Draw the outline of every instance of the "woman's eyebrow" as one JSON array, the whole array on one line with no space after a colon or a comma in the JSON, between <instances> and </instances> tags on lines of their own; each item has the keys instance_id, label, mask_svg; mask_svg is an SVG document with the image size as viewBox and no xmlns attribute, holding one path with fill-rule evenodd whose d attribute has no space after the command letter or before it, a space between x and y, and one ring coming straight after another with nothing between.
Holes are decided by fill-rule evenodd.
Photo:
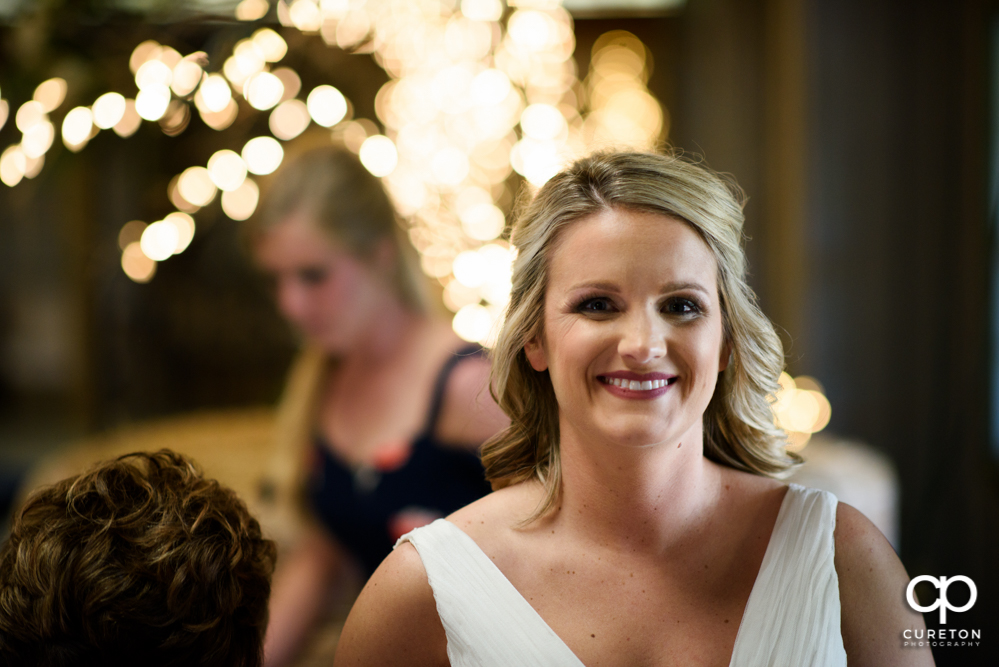
<instances>
[{"instance_id":1,"label":"woman's eyebrow","mask_svg":"<svg viewBox=\"0 0 999 667\"><path fill-rule=\"evenodd\" d=\"M701 292L707 296L710 296L710 291L705 287L699 283L695 282L671 282L663 285L660 289L661 294L678 291L687 290L692 290Z\"/></svg>"}]
</instances>

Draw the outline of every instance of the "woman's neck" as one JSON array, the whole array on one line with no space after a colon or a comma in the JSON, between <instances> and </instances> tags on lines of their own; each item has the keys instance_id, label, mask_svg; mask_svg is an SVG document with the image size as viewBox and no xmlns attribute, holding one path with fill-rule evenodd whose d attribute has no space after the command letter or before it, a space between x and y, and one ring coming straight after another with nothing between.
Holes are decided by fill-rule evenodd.
<instances>
[{"instance_id":1,"label":"woman's neck","mask_svg":"<svg viewBox=\"0 0 999 667\"><path fill-rule=\"evenodd\" d=\"M562 439L562 497L559 510L552 520L570 528L577 527L588 534L588 538L604 544L630 544L634 550L659 554L683 543L688 536L702 526L717 498L721 483L718 467L703 457L702 432L698 423L677 442L638 448L612 444L588 442L568 434Z\"/></svg>"},{"instance_id":2,"label":"woman's neck","mask_svg":"<svg viewBox=\"0 0 999 667\"><path fill-rule=\"evenodd\" d=\"M377 317L371 317L356 346L341 358L341 367L345 372L349 369L366 368L370 369L392 364L415 342L430 323L427 317L410 309L397 298L387 295L380 307L375 310Z\"/></svg>"}]
</instances>

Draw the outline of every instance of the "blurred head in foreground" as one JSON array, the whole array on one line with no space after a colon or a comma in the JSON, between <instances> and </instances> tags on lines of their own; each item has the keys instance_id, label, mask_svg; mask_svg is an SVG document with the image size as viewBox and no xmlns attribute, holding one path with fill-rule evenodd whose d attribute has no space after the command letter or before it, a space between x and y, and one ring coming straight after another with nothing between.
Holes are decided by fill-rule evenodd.
<instances>
[{"instance_id":1,"label":"blurred head in foreground","mask_svg":"<svg viewBox=\"0 0 999 667\"><path fill-rule=\"evenodd\" d=\"M0 549L0 665L76 666L83 665L186 665L255 667L261 663L261 644L266 626L270 579L275 559L275 545L262 537L259 525L233 491L203 477L190 460L166 449L154 454L132 453L33 493L16 515L9 540Z\"/></svg>"}]
</instances>

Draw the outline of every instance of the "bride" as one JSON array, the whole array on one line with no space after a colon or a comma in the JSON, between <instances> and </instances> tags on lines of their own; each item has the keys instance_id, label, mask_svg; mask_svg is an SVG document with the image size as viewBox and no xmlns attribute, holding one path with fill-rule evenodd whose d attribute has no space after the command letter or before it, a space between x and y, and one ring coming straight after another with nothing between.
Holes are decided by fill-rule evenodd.
<instances>
[{"instance_id":1,"label":"bride","mask_svg":"<svg viewBox=\"0 0 999 667\"><path fill-rule=\"evenodd\" d=\"M493 355L493 391L512 424L482 449L493 494L404 537L366 585L344 628L335 665L825 665L933 665L930 649L902 649L902 630L923 627L922 617L904 605L907 574L886 540L866 518L828 493L779 482L774 477L796 464L774 423L769 401L783 363L780 343L745 282L741 202L718 176L677 156L606 152L581 160L545 184L519 217L511 239L518 250L510 306Z\"/></svg>"}]
</instances>

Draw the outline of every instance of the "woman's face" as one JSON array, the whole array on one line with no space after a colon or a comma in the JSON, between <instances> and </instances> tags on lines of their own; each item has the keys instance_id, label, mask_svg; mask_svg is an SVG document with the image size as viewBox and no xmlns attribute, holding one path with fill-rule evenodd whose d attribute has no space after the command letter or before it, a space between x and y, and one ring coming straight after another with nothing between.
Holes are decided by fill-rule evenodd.
<instances>
[{"instance_id":1,"label":"woman's face","mask_svg":"<svg viewBox=\"0 0 999 667\"><path fill-rule=\"evenodd\" d=\"M700 446L702 417L714 391L719 372L726 366L729 350L724 338L714 255L697 233L685 223L664 215L611 208L580 220L564 229L549 259L549 281L545 298L543 336L524 347L533 369L548 370L559 406L561 435L585 441L594 437L624 445L641 446L688 441Z\"/></svg>"},{"instance_id":2,"label":"woman's face","mask_svg":"<svg viewBox=\"0 0 999 667\"><path fill-rule=\"evenodd\" d=\"M324 232L306 216L294 215L264 230L255 242L254 253L259 267L273 279L278 309L309 341L331 354L348 354L364 339L375 319L380 297L384 292L384 282L370 264L358 258Z\"/></svg>"}]
</instances>

